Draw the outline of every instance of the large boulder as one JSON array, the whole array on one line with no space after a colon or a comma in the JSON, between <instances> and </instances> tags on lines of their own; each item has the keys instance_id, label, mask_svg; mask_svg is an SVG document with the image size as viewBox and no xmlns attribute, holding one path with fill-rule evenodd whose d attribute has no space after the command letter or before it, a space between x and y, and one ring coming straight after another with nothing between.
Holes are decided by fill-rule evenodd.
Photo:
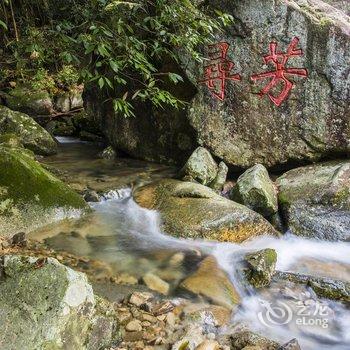
<instances>
[{"instance_id":1,"label":"large boulder","mask_svg":"<svg viewBox=\"0 0 350 350\"><path fill-rule=\"evenodd\" d=\"M137 118L126 118L113 112L112 103L102 103L106 97L100 96L97 89L88 89L85 94L85 102L92 117L99 121L109 140L111 145L139 158L168 162L183 163L198 145L205 147L214 156L222 160L228 165L247 168L257 163L270 167L303 161L314 161L330 154L344 154L349 152L350 119L350 81L348 67L350 56L350 19L343 12L319 0L223 0L212 0L209 5L235 16L234 24L227 28L226 33L217 35L216 42L226 41L230 46L226 57L236 65L230 74L241 74L242 81L226 81L225 99L221 101L213 96L206 84L198 84L198 80L203 80L203 68L181 54L186 72L185 82L177 87L176 95L190 103L186 110L174 110L158 111L147 105L135 105ZM263 57L269 54L270 44L276 40L278 52L286 53L294 38L299 39L295 50L301 49L304 55L298 56L298 51L290 57L287 67L307 69L307 77L286 75L294 85L278 107L267 95L258 96L262 89L272 78L258 80L254 83L251 78L255 74L276 70L273 64L265 65ZM281 80L272 92L276 98L284 86Z\"/></svg>"},{"instance_id":2,"label":"large boulder","mask_svg":"<svg viewBox=\"0 0 350 350\"><path fill-rule=\"evenodd\" d=\"M279 189L279 193L278 197L286 225L295 234L315 238L331 240L348 240L350 237L350 161L334 161L294 169L281 176L276 182Z\"/></svg>"},{"instance_id":3,"label":"large boulder","mask_svg":"<svg viewBox=\"0 0 350 350\"><path fill-rule=\"evenodd\" d=\"M164 229L166 233L179 237L190 238L200 238L219 241L240 242L252 237L265 234L276 235L277 231L260 215L252 211L244 206L229 200L215 193L215 191L199 184L169 179L164 179L139 188L134 191L134 199L140 205L149 209L154 209L160 211Z\"/></svg>"},{"instance_id":4,"label":"large boulder","mask_svg":"<svg viewBox=\"0 0 350 350\"><path fill-rule=\"evenodd\" d=\"M258 164L244 172L238 179L237 183L230 193L230 198L233 200L245 205L251 209L265 216L270 216L274 214L278 211L277 192L273 183L270 178L266 169L262 164Z\"/></svg>"},{"instance_id":5,"label":"large boulder","mask_svg":"<svg viewBox=\"0 0 350 350\"><path fill-rule=\"evenodd\" d=\"M235 19L233 26L228 29L226 34L217 36L217 42L224 41L230 45L227 56L235 65L231 74L241 74L242 81L226 82L226 93L224 101L214 98L206 85L202 84L189 109L188 119L197 133L200 144L208 149L213 155L222 159L228 164L249 167L257 163L270 167L296 161L313 161L331 153L342 154L349 152L350 118L350 77L349 73L350 49L350 19L345 14L320 0L266 0L262 2L258 0L215 0L210 2L212 6L233 15ZM277 53L286 53L294 38L295 50L302 49L302 56L292 54L287 64L287 68L302 68L307 70L307 77L292 75L286 76L294 85L287 96L278 107L272 100L274 95L277 99L284 86L281 80L276 88L271 90L271 100L267 94L259 96L261 90L271 82L272 76L254 81L250 78L257 74L275 70L275 65L264 61L263 57L268 55L273 42L277 43ZM190 72L193 82L200 80L203 67L194 67Z\"/></svg>"},{"instance_id":6,"label":"large boulder","mask_svg":"<svg viewBox=\"0 0 350 350\"><path fill-rule=\"evenodd\" d=\"M41 155L49 155L57 153L57 144L48 132L37 123L36 123L34 119L23 113L14 111L4 106L0 106L0 134L16 134L20 138L23 145L34 152Z\"/></svg>"},{"instance_id":7,"label":"large boulder","mask_svg":"<svg viewBox=\"0 0 350 350\"><path fill-rule=\"evenodd\" d=\"M66 185L46 170L27 153L21 148L13 148L0 146L0 235L11 235L21 230L26 231L42 225L65 215L70 215L77 214L86 209L87 205L81 197Z\"/></svg>"},{"instance_id":8,"label":"large boulder","mask_svg":"<svg viewBox=\"0 0 350 350\"><path fill-rule=\"evenodd\" d=\"M46 91L38 91L33 89L26 86L19 86L9 92L5 99L8 107L13 110L23 112L35 117L39 115L50 115L54 113L54 110L52 100L48 92Z\"/></svg>"},{"instance_id":9,"label":"large boulder","mask_svg":"<svg viewBox=\"0 0 350 350\"><path fill-rule=\"evenodd\" d=\"M59 263L55 258L41 258L5 255L0 259L0 273L0 347L5 350L26 349L83 349L98 350L108 345L111 341L117 325L114 319L98 313L98 303L94 296L92 288L84 274L75 271ZM100 330L102 322L110 329L109 334Z\"/></svg>"}]
</instances>

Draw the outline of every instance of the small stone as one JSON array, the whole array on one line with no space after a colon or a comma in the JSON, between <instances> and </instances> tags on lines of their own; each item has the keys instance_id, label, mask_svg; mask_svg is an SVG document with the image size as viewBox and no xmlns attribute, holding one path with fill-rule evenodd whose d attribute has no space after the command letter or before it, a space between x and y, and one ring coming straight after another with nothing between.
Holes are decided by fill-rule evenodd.
<instances>
[{"instance_id":1,"label":"small stone","mask_svg":"<svg viewBox=\"0 0 350 350\"><path fill-rule=\"evenodd\" d=\"M157 322L157 318L149 314L145 313L143 313L142 316L141 316L144 321L149 321L147 322L155 323Z\"/></svg>"},{"instance_id":2,"label":"small stone","mask_svg":"<svg viewBox=\"0 0 350 350\"><path fill-rule=\"evenodd\" d=\"M166 317L166 321L168 325L172 327L174 326L176 321L175 314L172 312L171 312L167 314Z\"/></svg>"},{"instance_id":3,"label":"small stone","mask_svg":"<svg viewBox=\"0 0 350 350\"><path fill-rule=\"evenodd\" d=\"M132 319L132 315L128 310L124 311L120 310L117 310L117 318L120 324L122 324L122 325L127 323Z\"/></svg>"},{"instance_id":4,"label":"small stone","mask_svg":"<svg viewBox=\"0 0 350 350\"><path fill-rule=\"evenodd\" d=\"M295 339L293 339L280 347L279 350L301 350L300 346L297 340L297 339L293 338Z\"/></svg>"},{"instance_id":5,"label":"small stone","mask_svg":"<svg viewBox=\"0 0 350 350\"><path fill-rule=\"evenodd\" d=\"M152 273L147 273L143 278L144 283L148 286L147 287L164 295L166 295L169 293L170 285L166 282L156 275Z\"/></svg>"},{"instance_id":6,"label":"small stone","mask_svg":"<svg viewBox=\"0 0 350 350\"><path fill-rule=\"evenodd\" d=\"M162 315L166 313L170 312L174 309L175 305L169 301L165 301L167 302L164 302L155 306L154 306L153 310L153 314L156 316Z\"/></svg>"},{"instance_id":7,"label":"small stone","mask_svg":"<svg viewBox=\"0 0 350 350\"><path fill-rule=\"evenodd\" d=\"M134 305L138 307L145 303L152 298L153 298L153 295L151 293L143 292L136 292L132 293L129 299L129 303Z\"/></svg>"},{"instance_id":8,"label":"small stone","mask_svg":"<svg viewBox=\"0 0 350 350\"><path fill-rule=\"evenodd\" d=\"M157 316L157 319L160 321L165 321L166 320L166 316L164 313L163 315Z\"/></svg>"},{"instance_id":9,"label":"small stone","mask_svg":"<svg viewBox=\"0 0 350 350\"><path fill-rule=\"evenodd\" d=\"M213 340L206 340L196 347L196 350L219 350L219 343Z\"/></svg>"},{"instance_id":10,"label":"small stone","mask_svg":"<svg viewBox=\"0 0 350 350\"><path fill-rule=\"evenodd\" d=\"M185 254L183 252L179 252L175 254L169 259L169 266L174 267L179 267L181 265L185 258Z\"/></svg>"},{"instance_id":11,"label":"small stone","mask_svg":"<svg viewBox=\"0 0 350 350\"><path fill-rule=\"evenodd\" d=\"M142 330L142 326L140 321L138 320L132 320L126 325L125 329L130 332L138 332Z\"/></svg>"},{"instance_id":12,"label":"small stone","mask_svg":"<svg viewBox=\"0 0 350 350\"><path fill-rule=\"evenodd\" d=\"M123 338L124 341L127 342L134 342L139 341L143 339L143 332L141 331L136 331L132 332L126 332Z\"/></svg>"},{"instance_id":13,"label":"small stone","mask_svg":"<svg viewBox=\"0 0 350 350\"><path fill-rule=\"evenodd\" d=\"M92 190L86 190L84 194L84 200L87 202L99 202L100 200L100 196L96 191Z\"/></svg>"},{"instance_id":14,"label":"small stone","mask_svg":"<svg viewBox=\"0 0 350 350\"><path fill-rule=\"evenodd\" d=\"M26 246L27 242L26 240L26 236L24 232L19 232L12 236L11 243L12 245L19 246L23 247Z\"/></svg>"},{"instance_id":15,"label":"small stone","mask_svg":"<svg viewBox=\"0 0 350 350\"><path fill-rule=\"evenodd\" d=\"M147 321L144 321L141 323L142 327L147 327L151 326L151 322Z\"/></svg>"}]
</instances>

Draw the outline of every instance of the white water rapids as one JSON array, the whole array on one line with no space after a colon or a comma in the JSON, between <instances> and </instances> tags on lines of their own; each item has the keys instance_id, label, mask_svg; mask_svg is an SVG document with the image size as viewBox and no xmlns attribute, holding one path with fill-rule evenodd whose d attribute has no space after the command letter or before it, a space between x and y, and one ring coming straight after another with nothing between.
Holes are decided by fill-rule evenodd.
<instances>
[{"instance_id":1,"label":"white water rapids","mask_svg":"<svg viewBox=\"0 0 350 350\"><path fill-rule=\"evenodd\" d=\"M117 247L105 246L96 254L101 258L101 253L111 262L121 248L126 252L138 252L153 251L168 249L172 251L198 250L206 254L213 254L239 290L243 301L231 320L233 324L239 321L246 324L252 329L266 336L281 342L286 342L293 338L297 338L303 349L325 349L346 350L350 349L350 312L343 304L319 299L311 291L302 288L293 290L286 287L277 286L267 289L260 293L240 287L240 281L241 277L237 271L241 257L246 253L266 248L274 248L278 254L277 269L281 271L300 272L300 263L304 261L315 262L313 272L321 276L325 273L346 279L350 279L350 242L329 242L306 239L289 234L279 239L270 237L260 237L242 244L222 243L213 243L201 241L193 241L176 239L162 234L160 227L160 218L158 213L140 207L133 201L130 190L125 189L120 191L112 191L107 194L107 200L92 204L97 216L107 225L109 233L103 233L109 235L114 233L118 241ZM271 307L278 311L292 313L293 318L286 325L282 315L278 315L274 323L269 322L268 313L271 308L266 307L266 302L272 303ZM306 310L300 310L300 302L307 306ZM340 277L332 269L339 269Z\"/></svg>"},{"instance_id":2,"label":"white water rapids","mask_svg":"<svg viewBox=\"0 0 350 350\"><path fill-rule=\"evenodd\" d=\"M275 283L268 288L258 291L243 286L240 265L242 258L246 253L267 248L275 249L278 257L276 270L301 273L350 281L350 242L331 242L305 239L288 233L281 238L259 237L243 244L224 243L184 240L173 238L162 233L159 213L139 207L132 198L130 189L106 192L104 201L90 204L94 211L88 219L70 219L33 233L32 238L46 239L47 244L56 249L105 261L118 271L125 271L138 277L150 271L159 271L163 268L158 256L166 254L170 256L177 252L182 251L195 259L186 263L195 267L198 262L195 252L215 256L221 268L225 270L241 295L242 303L232 315L232 326L242 323L262 335L283 343L293 338L297 338L303 350L350 350L350 315L349 306L336 302L320 299L309 289L299 286ZM59 142L73 142L64 138ZM72 163L76 162L76 156L72 157ZM90 172L91 164L86 165Z\"/></svg>"}]
</instances>

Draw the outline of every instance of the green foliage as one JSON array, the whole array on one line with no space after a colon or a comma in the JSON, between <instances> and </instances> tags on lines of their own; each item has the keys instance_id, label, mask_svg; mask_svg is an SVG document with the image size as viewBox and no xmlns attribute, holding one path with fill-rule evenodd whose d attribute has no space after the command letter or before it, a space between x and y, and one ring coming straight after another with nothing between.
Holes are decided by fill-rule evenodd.
<instances>
[{"instance_id":1,"label":"green foliage","mask_svg":"<svg viewBox=\"0 0 350 350\"><path fill-rule=\"evenodd\" d=\"M132 107L134 100L150 101L157 107L171 106L180 107L184 104L168 91L169 84L176 84L184 80L178 72L168 71L164 68L164 61L179 62L179 55L185 55L194 60L201 61L200 47L212 40L215 32L220 31L221 26L231 23L233 18L216 10L216 18L206 15L206 8L200 8L189 0L143 0L127 1L105 0L63 0L58 2L54 0L24 0L27 4L27 12L23 13L23 6L17 9L13 22L21 23L21 31L18 42L5 37L7 49L15 59L15 70L14 77L26 80L30 76L40 74L45 81L44 71L53 75L56 85L69 87L79 82L78 71L80 72L80 81L86 83L95 82L113 104L115 110L127 116L133 116ZM11 21L8 12L3 21L6 27L11 27ZM34 16L28 16L28 12L32 12Z\"/></svg>"}]
</instances>

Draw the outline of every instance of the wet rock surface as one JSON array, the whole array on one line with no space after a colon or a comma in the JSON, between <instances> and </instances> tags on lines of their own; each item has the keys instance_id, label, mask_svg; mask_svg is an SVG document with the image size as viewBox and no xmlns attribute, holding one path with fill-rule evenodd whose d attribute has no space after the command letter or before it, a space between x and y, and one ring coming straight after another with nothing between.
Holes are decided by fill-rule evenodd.
<instances>
[{"instance_id":1,"label":"wet rock surface","mask_svg":"<svg viewBox=\"0 0 350 350\"><path fill-rule=\"evenodd\" d=\"M311 287L317 295L321 297L326 298L333 300L337 300L341 301L350 302L350 283L344 281L336 280L329 278L315 277L308 275L304 275L295 273L283 272L277 271L273 279L276 281L290 281L296 283L305 285Z\"/></svg>"},{"instance_id":2,"label":"wet rock surface","mask_svg":"<svg viewBox=\"0 0 350 350\"><path fill-rule=\"evenodd\" d=\"M260 215L241 205L220 196L210 189L201 185L189 182L185 182L169 179L164 179L136 189L134 192L134 199L140 205L146 208L159 210L162 216L164 223L164 231L177 237L194 238L202 238L220 241L241 242L249 238L264 234L277 235L277 231Z\"/></svg>"},{"instance_id":3,"label":"wet rock surface","mask_svg":"<svg viewBox=\"0 0 350 350\"><path fill-rule=\"evenodd\" d=\"M264 287L269 285L275 272L277 257L275 250L269 248L260 251L248 254L244 257L244 261L247 267L246 276L248 280L254 287L259 288Z\"/></svg>"},{"instance_id":4,"label":"wet rock surface","mask_svg":"<svg viewBox=\"0 0 350 350\"><path fill-rule=\"evenodd\" d=\"M310 237L331 240L348 240L350 236L350 162L346 160L323 163L297 168L287 172L276 181L279 191L278 198L287 227L295 234Z\"/></svg>"}]
</instances>

